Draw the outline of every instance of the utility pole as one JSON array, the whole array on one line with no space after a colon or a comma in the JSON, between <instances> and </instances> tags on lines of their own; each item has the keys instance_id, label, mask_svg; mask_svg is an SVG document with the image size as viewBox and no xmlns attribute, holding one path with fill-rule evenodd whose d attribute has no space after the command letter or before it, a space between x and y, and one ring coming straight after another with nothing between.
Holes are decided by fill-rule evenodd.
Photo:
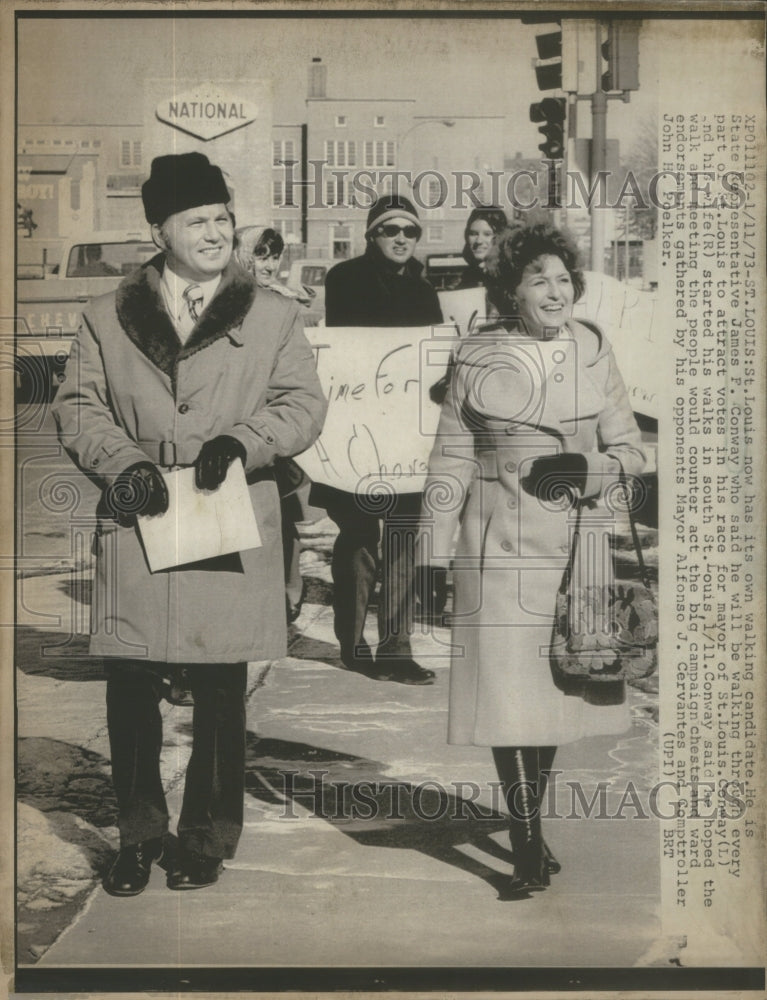
<instances>
[{"instance_id":1,"label":"utility pole","mask_svg":"<svg viewBox=\"0 0 767 1000\"><path fill-rule=\"evenodd\" d=\"M607 95L601 90L598 79L591 103L592 115L591 188L593 189L601 174L606 169L607 111ZM591 206L590 220L591 242L591 269L600 272L604 269L605 241L605 208L599 206L600 196L597 192L597 203ZM599 53L599 44L597 40L597 50Z\"/></svg>"}]
</instances>

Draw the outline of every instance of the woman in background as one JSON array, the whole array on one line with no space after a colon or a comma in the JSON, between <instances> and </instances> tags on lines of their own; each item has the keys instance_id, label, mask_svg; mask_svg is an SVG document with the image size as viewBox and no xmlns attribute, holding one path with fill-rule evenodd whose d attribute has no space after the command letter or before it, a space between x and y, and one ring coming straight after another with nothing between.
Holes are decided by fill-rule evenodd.
<instances>
[{"instance_id":1,"label":"woman in background","mask_svg":"<svg viewBox=\"0 0 767 1000\"><path fill-rule=\"evenodd\" d=\"M461 276L459 288L471 288L487 285L487 276L485 270L485 263L499 233L507 227L508 223L505 213L499 208L492 206L481 206L474 209L468 218L464 233L465 244L462 254L468 265Z\"/></svg>"},{"instance_id":2,"label":"woman in background","mask_svg":"<svg viewBox=\"0 0 767 1000\"><path fill-rule=\"evenodd\" d=\"M300 571L300 542L296 522L303 520L302 505L296 491L303 487L308 488L308 480L298 465L291 459L275 461L275 474L281 502L287 621L293 623L299 617L305 594L305 584ZM239 264L257 279L258 285L307 305L313 297L307 292L294 290L277 281L277 275L284 246L283 236L271 227L249 226L236 230L234 254Z\"/></svg>"}]
</instances>

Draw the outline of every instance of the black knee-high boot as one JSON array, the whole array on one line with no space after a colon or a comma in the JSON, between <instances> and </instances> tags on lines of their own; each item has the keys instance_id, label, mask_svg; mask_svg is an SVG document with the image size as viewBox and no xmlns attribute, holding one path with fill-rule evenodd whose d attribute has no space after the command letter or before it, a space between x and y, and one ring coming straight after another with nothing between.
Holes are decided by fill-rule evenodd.
<instances>
[{"instance_id":1,"label":"black knee-high boot","mask_svg":"<svg viewBox=\"0 0 767 1000\"><path fill-rule=\"evenodd\" d=\"M543 746L538 748L538 753L540 776L539 802L542 809L548 781L557 749L555 746ZM543 848L544 858L549 874L558 874L561 870L561 865L548 846L547 842L543 839Z\"/></svg>"},{"instance_id":2,"label":"black knee-high boot","mask_svg":"<svg viewBox=\"0 0 767 1000\"><path fill-rule=\"evenodd\" d=\"M499 777L503 785L510 816L510 837L514 860L514 877L511 890L539 890L549 885L549 870L545 860L541 828L539 747L493 747L493 754Z\"/></svg>"}]
</instances>

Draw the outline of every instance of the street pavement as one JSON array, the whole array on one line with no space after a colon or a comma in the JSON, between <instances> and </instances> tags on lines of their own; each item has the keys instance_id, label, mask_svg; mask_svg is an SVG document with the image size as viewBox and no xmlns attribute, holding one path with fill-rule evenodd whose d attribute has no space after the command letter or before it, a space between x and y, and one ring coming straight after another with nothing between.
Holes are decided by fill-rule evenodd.
<instances>
[{"instance_id":1,"label":"street pavement","mask_svg":"<svg viewBox=\"0 0 767 1000\"><path fill-rule=\"evenodd\" d=\"M17 665L18 755L18 965L52 970L73 967L505 967L536 966L629 967L659 956L659 825L625 804L630 785L644 804L657 776L657 695L631 688L632 730L618 737L588 739L561 748L554 763L559 775L545 836L564 867L545 892L514 900L507 892L513 866L489 749L446 745L449 631L424 628L414 639L416 659L437 671L434 686L416 687L376 681L341 669L328 601L332 525L325 520L303 530L302 570L310 585L308 599L291 633L287 659L249 666L246 823L239 849L216 885L194 892L170 892L158 865L144 894L127 900L109 897L98 884L117 844L116 813L109 778L103 680L99 665L85 659L89 576L84 567L21 578ZM162 768L174 830L190 746L191 708L163 703L165 734ZM577 783L588 801L604 782L603 818L584 814L567 782Z\"/></svg>"}]
</instances>

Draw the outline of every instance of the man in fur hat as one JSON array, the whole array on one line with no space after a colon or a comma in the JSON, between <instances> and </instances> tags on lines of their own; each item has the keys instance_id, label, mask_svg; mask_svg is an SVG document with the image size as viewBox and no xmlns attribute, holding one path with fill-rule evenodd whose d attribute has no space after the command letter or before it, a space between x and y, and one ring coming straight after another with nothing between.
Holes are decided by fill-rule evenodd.
<instances>
[{"instance_id":1,"label":"man in fur hat","mask_svg":"<svg viewBox=\"0 0 767 1000\"><path fill-rule=\"evenodd\" d=\"M279 499L273 472L275 458L296 455L311 445L321 430L326 405L295 303L258 286L232 259L234 220L227 207L230 196L220 169L198 152L156 158L141 194L159 255L123 280L115 292L94 299L86 311L54 407L61 442L79 469L104 490L98 509L90 653L105 658L107 718L119 819L120 851L103 884L115 896L135 896L147 886L152 862L163 855L169 818L160 775L162 727L159 703L167 673L183 665L194 700L192 755L187 768L176 855L167 868L169 889L193 889L212 884L235 851L243 824L246 662L280 657L287 651ZM217 491L234 460L243 462L262 547L151 573L136 528L137 515L161 514L168 509L167 470L193 466L197 490Z\"/></svg>"}]
</instances>

